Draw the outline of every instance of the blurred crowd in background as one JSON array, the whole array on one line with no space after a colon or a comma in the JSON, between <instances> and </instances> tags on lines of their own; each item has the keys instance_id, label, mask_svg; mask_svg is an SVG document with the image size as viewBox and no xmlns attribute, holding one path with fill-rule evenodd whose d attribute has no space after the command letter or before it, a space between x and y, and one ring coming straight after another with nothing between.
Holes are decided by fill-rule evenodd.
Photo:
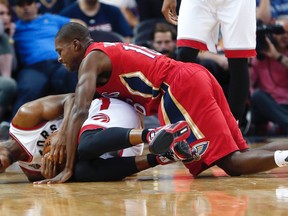
<instances>
[{"instance_id":1,"label":"blurred crowd in background","mask_svg":"<svg viewBox=\"0 0 288 216\"><path fill-rule=\"evenodd\" d=\"M59 29L68 22L78 22L84 25L89 29L94 40L98 42L126 42L144 46L151 48L171 58L176 58L177 26L167 23L161 11L163 0L0 0L0 139L8 139L8 131L11 120L21 105L25 103L50 94L60 94L74 91L77 81L77 73L69 73L65 67L58 62L58 56L54 46L54 38ZM250 64L250 94L247 100L246 111L240 128L244 136L287 136L288 130L288 0L256 0L257 9L256 13L257 25L256 37L257 41L257 57L249 60ZM222 87L226 96L229 83L229 71L228 62L223 51L221 36L217 45L217 53L201 52L197 58L197 63L207 68L216 78ZM146 127L155 127L159 124L156 116L145 118ZM178 0L178 6L182 2Z\"/></svg>"}]
</instances>

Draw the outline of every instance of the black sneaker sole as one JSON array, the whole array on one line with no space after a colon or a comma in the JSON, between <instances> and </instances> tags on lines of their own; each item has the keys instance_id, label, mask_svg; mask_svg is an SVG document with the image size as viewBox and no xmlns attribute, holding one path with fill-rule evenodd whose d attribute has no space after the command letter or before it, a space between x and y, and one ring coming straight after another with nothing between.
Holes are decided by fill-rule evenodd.
<instances>
[{"instance_id":1,"label":"black sneaker sole","mask_svg":"<svg viewBox=\"0 0 288 216\"><path fill-rule=\"evenodd\" d=\"M165 153L169 150L171 146L174 142L174 137L172 133L168 133L168 132L164 130L157 133L157 134L153 139L149 146L149 149L151 153L156 154L161 154Z\"/></svg>"}]
</instances>

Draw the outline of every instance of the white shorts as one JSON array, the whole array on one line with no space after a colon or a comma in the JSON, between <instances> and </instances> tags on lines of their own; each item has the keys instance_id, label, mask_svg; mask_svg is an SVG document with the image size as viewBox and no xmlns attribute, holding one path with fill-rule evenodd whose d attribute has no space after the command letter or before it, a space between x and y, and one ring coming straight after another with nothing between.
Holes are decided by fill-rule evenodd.
<instances>
[{"instance_id":1,"label":"white shorts","mask_svg":"<svg viewBox=\"0 0 288 216\"><path fill-rule=\"evenodd\" d=\"M218 43L219 28L221 27L221 32L223 40L223 46L226 57L239 58L253 57L257 54L255 50L256 44L256 4L255 0L182 0L181 3L178 20L178 25L177 46L181 47L185 46L195 48L201 50L208 50L212 52L216 52L216 46Z\"/></svg>"}]
</instances>

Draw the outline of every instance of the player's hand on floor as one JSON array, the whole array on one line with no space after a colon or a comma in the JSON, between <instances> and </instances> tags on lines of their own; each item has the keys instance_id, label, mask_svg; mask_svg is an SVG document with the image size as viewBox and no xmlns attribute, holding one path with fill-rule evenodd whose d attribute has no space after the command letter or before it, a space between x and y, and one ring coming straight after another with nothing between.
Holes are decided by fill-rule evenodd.
<instances>
[{"instance_id":1,"label":"player's hand on floor","mask_svg":"<svg viewBox=\"0 0 288 216\"><path fill-rule=\"evenodd\" d=\"M63 183L69 180L71 177L73 173L72 170L68 169L64 169L63 171L53 178L46 179L39 181L34 182L34 184L48 184Z\"/></svg>"}]
</instances>

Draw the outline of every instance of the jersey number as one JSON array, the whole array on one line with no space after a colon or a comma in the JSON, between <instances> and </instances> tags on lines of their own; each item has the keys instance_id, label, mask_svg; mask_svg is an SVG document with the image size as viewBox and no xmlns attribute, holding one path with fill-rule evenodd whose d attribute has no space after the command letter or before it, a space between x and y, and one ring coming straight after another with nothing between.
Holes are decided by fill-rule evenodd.
<instances>
[{"instance_id":1,"label":"jersey number","mask_svg":"<svg viewBox=\"0 0 288 216\"><path fill-rule=\"evenodd\" d=\"M124 43L123 48L126 50L132 50L138 53L140 53L146 56L151 58L155 58L156 56L161 55L161 54L153 50L149 49L148 48L135 45L132 44L126 45Z\"/></svg>"}]
</instances>

